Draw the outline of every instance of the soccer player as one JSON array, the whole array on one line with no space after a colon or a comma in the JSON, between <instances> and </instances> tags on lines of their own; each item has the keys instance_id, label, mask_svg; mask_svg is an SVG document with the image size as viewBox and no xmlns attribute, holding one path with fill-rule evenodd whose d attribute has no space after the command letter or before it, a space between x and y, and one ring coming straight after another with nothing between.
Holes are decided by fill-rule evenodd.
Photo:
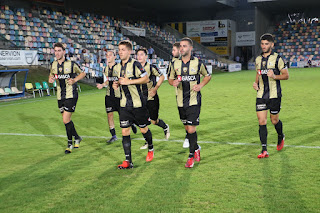
<instances>
[{"instance_id":1,"label":"soccer player","mask_svg":"<svg viewBox=\"0 0 320 213\"><path fill-rule=\"evenodd\" d=\"M116 90L113 89L112 85L114 81L118 81L118 74L114 69L114 68L117 64L115 61L116 57L115 52L111 50L107 51L106 56L108 64L105 69L104 73L107 78L106 81L102 84L97 84L97 89L102 89L103 87L107 87L107 89L105 99L105 106L108 119L109 129L110 132L112 136L107 142L107 143L111 143L117 140L113 116L113 112L116 111L119 113L120 107L120 89ZM134 133L138 132L134 124L132 124L132 129Z\"/></svg>"},{"instance_id":2,"label":"soccer player","mask_svg":"<svg viewBox=\"0 0 320 213\"><path fill-rule=\"evenodd\" d=\"M175 60L179 59L180 55L180 44L181 43L177 42L173 44L172 51L172 55L173 57L168 67L167 72L167 77L169 80L170 73L172 69L172 65ZM185 139L183 144L183 148L189 148L189 141L187 135L187 130L186 133Z\"/></svg>"},{"instance_id":3,"label":"soccer player","mask_svg":"<svg viewBox=\"0 0 320 213\"><path fill-rule=\"evenodd\" d=\"M147 106L151 121L151 123L160 127L164 130L165 139L169 140L170 134L169 125L167 124L162 120L158 118L159 116L159 98L157 92L157 91L163 82L164 81L164 77L157 67L147 62L148 57L148 53L146 48L142 48L136 51L136 53L137 59L144 69L148 74L149 78L150 81L145 86L144 90L144 94L148 97L147 102ZM147 142L140 148L145 150L148 146ZM159 77L159 79L157 82L157 77Z\"/></svg>"},{"instance_id":4,"label":"soccer player","mask_svg":"<svg viewBox=\"0 0 320 213\"><path fill-rule=\"evenodd\" d=\"M259 158L264 158L269 157L267 150L267 119L268 109L270 112L270 117L271 121L275 128L278 134L278 138L277 149L279 151L283 148L284 144L285 136L283 133L283 126L281 120L279 120L279 114L281 107L281 98L282 96L281 91L280 80L286 80L289 78L289 74L288 70L284 61L280 56L280 55L272 50L274 46L274 40L272 34L265 34L260 37L261 43L262 54L257 57L255 61L256 65L256 70L257 72L255 81L253 84L253 88L257 91L256 108L257 116L259 123L259 133L260 139L262 146L262 150L258 157Z\"/></svg>"},{"instance_id":5,"label":"soccer player","mask_svg":"<svg viewBox=\"0 0 320 213\"><path fill-rule=\"evenodd\" d=\"M152 134L148 127L150 124L150 119L146 104L147 104L147 97L143 93L143 85L149 82L148 74L141 65L141 64L130 57L132 50L132 42L125 40L119 43L119 55L122 63L117 64L114 69L118 72L119 81L113 83L113 88L116 89L120 86L121 91L120 108L120 126L122 129L122 134L123 138L122 142L126 159L122 164L118 165L118 169L128 169L133 168L133 164L131 154L131 149L130 126L135 122L139 126L140 130L148 144L148 153L146 159L147 162L153 161L154 153L152 138Z\"/></svg>"},{"instance_id":6,"label":"soccer player","mask_svg":"<svg viewBox=\"0 0 320 213\"><path fill-rule=\"evenodd\" d=\"M186 37L180 41L180 50L181 58L176 60L173 62L169 78L169 84L176 87L176 94L177 102L180 118L185 127L185 129L187 132L187 137L190 143L189 148L190 153L187 161L185 165L186 168L192 168L194 164L194 161L200 161L200 153L201 147L197 143L197 137L196 126L199 125L199 120L201 104L201 95L200 90L211 80L211 76L207 70L203 62L197 58L192 56L191 53L193 49L193 43L191 39ZM200 79L201 75L205 77L203 79L201 82Z\"/></svg>"},{"instance_id":7,"label":"soccer player","mask_svg":"<svg viewBox=\"0 0 320 213\"><path fill-rule=\"evenodd\" d=\"M68 144L64 154L68 154L72 152L73 144L73 136L75 140L74 143L74 148L79 148L82 138L78 135L73 123L71 119L72 114L75 110L77 102L78 97L78 93L77 82L83 78L87 75L81 69L78 64L70 60L66 60L65 55L66 54L65 47L62 43L55 43L54 47L54 51L56 60L52 62L48 81L50 83L54 83L54 81L57 81L57 92L58 106L62 115L63 121L65 125L68 140Z\"/></svg>"}]
</instances>

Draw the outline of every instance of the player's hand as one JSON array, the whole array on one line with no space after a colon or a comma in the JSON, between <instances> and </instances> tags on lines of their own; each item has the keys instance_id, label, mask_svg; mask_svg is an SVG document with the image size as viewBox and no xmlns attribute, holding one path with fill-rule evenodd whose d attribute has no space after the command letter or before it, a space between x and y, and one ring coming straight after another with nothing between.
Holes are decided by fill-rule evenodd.
<instances>
[{"instance_id":1,"label":"player's hand","mask_svg":"<svg viewBox=\"0 0 320 213\"><path fill-rule=\"evenodd\" d=\"M275 78L275 74L274 74L273 70L269 69L267 75L269 77L274 79Z\"/></svg>"},{"instance_id":2,"label":"player's hand","mask_svg":"<svg viewBox=\"0 0 320 213\"><path fill-rule=\"evenodd\" d=\"M118 81L114 81L112 85L113 89L116 90L119 88L119 82Z\"/></svg>"},{"instance_id":3,"label":"player's hand","mask_svg":"<svg viewBox=\"0 0 320 213\"><path fill-rule=\"evenodd\" d=\"M253 89L257 91L259 90L259 87L257 83L255 81L253 84Z\"/></svg>"},{"instance_id":4,"label":"player's hand","mask_svg":"<svg viewBox=\"0 0 320 213\"><path fill-rule=\"evenodd\" d=\"M130 79L126 77L120 77L119 80L119 84L122 85L129 85L130 83Z\"/></svg>"},{"instance_id":5,"label":"player's hand","mask_svg":"<svg viewBox=\"0 0 320 213\"><path fill-rule=\"evenodd\" d=\"M177 79L173 81L173 86L176 87L180 84L180 81Z\"/></svg>"},{"instance_id":6,"label":"player's hand","mask_svg":"<svg viewBox=\"0 0 320 213\"><path fill-rule=\"evenodd\" d=\"M98 89L102 89L104 86L103 84L96 84L96 86Z\"/></svg>"},{"instance_id":7,"label":"player's hand","mask_svg":"<svg viewBox=\"0 0 320 213\"><path fill-rule=\"evenodd\" d=\"M151 88L148 93L149 93L150 98L151 97L154 97L156 95L157 91L155 88Z\"/></svg>"},{"instance_id":8,"label":"player's hand","mask_svg":"<svg viewBox=\"0 0 320 213\"><path fill-rule=\"evenodd\" d=\"M72 78L69 78L68 80L68 84L71 85L72 85L77 82Z\"/></svg>"},{"instance_id":9,"label":"player's hand","mask_svg":"<svg viewBox=\"0 0 320 213\"><path fill-rule=\"evenodd\" d=\"M194 85L192 89L197 92L199 92L201 90L202 86L199 84L195 84L197 85Z\"/></svg>"},{"instance_id":10,"label":"player's hand","mask_svg":"<svg viewBox=\"0 0 320 213\"><path fill-rule=\"evenodd\" d=\"M54 83L55 79L55 77L54 76L50 76L49 79L49 83Z\"/></svg>"}]
</instances>

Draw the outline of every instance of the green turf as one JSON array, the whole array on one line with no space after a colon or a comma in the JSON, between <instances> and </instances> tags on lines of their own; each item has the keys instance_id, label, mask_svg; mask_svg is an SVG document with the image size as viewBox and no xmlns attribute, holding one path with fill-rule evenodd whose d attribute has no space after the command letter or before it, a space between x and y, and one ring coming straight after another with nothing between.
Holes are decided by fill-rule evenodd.
<instances>
[{"instance_id":1,"label":"green turf","mask_svg":"<svg viewBox=\"0 0 320 213\"><path fill-rule=\"evenodd\" d=\"M171 139L167 141L159 141L164 135L158 126L150 126L155 142L155 159L149 163L145 163L146 151L138 148L143 144L143 140L132 140L132 152L135 168L131 170L117 170L116 166L125 159L120 139L112 145L105 145L106 138L89 138L84 136L109 136L104 105L105 90L85 90L80 94L76 112L72 117L78 132L84 138L80 148L69 155L65 155L66 137L57 137L49 135L66 135L55 97L48 97L0 103L0 133L17 133L47 135L45 136L23 136L2 134L0 142L0 212L229 212L320 212L320 164L319 160L320 150L320 126L319 95L320 69L290 69L290 80L282 82L283 94L282 108L280 117L283 122L286 136L286 145L305 146L305 147L286 147L279 153L274 146L269 146L270 157L266 159L257 159L257 155L260 151L257 120L255 110L255 91L251 88L255 77L255 71L218 74L214 75L211 82L203 90L203 103L200 120L200 125L197 130L199 141L212 141L221 143L202 143L201 160L193 169L184 169L188 154L188 150L181 148L185 133L179 118L175 100L174 89L165 82L159 92L161 105L160 117L171 126ZM268 143L275 145L277 138L273 125L268 120ZM121 139L119 125L117 121L116 132ZM131 138L142 139L140 133ZM252 145L236 145L237 142Z\"/></svg>"}]
</instances>

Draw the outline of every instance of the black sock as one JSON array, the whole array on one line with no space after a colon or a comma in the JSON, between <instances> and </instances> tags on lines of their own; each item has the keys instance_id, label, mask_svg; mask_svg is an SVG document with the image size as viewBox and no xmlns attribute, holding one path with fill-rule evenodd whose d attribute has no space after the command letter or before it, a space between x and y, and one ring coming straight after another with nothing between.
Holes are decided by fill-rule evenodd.
<instances>
[{"instance_id":1,"label":"black sock","mask_svg":"<svg viewBox=\"0 0 320 213\"><path fill-rule=\"evenodd\" d=\"M190 144L189 147L189 158L194 157L195 147L198 146L197 143L197 133L195 132L191 134L189 132L188 134L189 144Z\"/></svg>"},{"instance_id":2,"label":"black sock","mask_svg":"<svg viewBox=\"0 0 320 213\"><path fill-rule=\"evenodd\" d=\"M274 125L279 137L283 137L283 126L281 120L279 120L279 122L275 125Z\"/></svg>"},{"instance_id":3,"label":"black sock","mask_svg":"<svg viewBox=\"0 0 320 213\"><path fill-rule=\"evenodd\" d=\"M159 119L159 121L156 125L164 129L168 128L167 127L167 125L163 120Z\"/></svg>"},{"instance_id":4,"label":"black sock","mask_svg":"<svg viewBox=\"0 0 320 213\"><path fill-rule=\"evenodd\" d=\"M72 141L72 135L73 137L72 130L72 125L71 120L69 123L65 124L66 132L68 140L68 141Z\"/></svg>"},{"instance_id":5,"label":"black sock","mask_svg":"<svg viewBox=\"0 0 320 213\"><path fill-rule=\"evenodd\" d=\"M259 125L259 133L260 139L262 146L262 151L267 151L267 126L265 125Z\"/></svg>"},{"instance_id":6,"label":"black sock","mask_svg":"<svg viewBox=\"0 0 320 213\"><path fill-rule=\"evenodd\" d=\"M74 139L79 139L79 135L78 135L76 130L75 129L74 124L71 120L69 123L71 123L72 133L72 135L76 138Z\"/></svg>"},{"instance_id":7,"label":"black sock","mask_svg":"<svg viewBox=\"0 0 320 213\"><path fill-rule=\"evenodd\" d=\"M143 136L148 144L148 148L149 150L153 149L152 136L152 134L149 128L148 131L144 134L143 135Z\"/></svg>"},{"instance_id":8,"label":"black sock","mask_svg":"<svg viewBox=\"0 0 320 213\"><path fill-rule=\"evenodd\" d=\"M123 136L123 138L122 142L125 155L127 161L131 162L130 163L132 162L131 151L131 140L130 135L128 136Z\"/></svg>"},{"instance_id":9,"label":"black sock","mask_svg":"<svg viewBox=\"0 0 320 213\"><path fill-rule=\"evenodd\" d=\"M110 128L109 130L112 136L115 136L116 135L115 128Z\"/></svg>"},{"instance_id":10,"label":"black sock","mask_svg":"<svg viewBox=\"0 0 320 213\"><path fill-rule=\"evenodd\" d=\"M188 135L188 133L186 129L185 132L186 130L186 134L185 138L189 140Z\"/></svg>"}]
</instances>

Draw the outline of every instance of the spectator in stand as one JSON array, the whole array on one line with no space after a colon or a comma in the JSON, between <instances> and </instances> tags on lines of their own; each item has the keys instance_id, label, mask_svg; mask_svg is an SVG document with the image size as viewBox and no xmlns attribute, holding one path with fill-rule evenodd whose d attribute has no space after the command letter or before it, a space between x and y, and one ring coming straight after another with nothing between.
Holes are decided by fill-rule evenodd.
<instances>
[{"instance_id":1,"label":"spectator in stand","mask_svg":"<svg viewBox=\"0 0 320 213\"><path fill-rule=\"evenodd\" d=\"M152 55L154 54L154 50L151 45L148 50L149 58L150 59L152 59Z\"/></svg>"},{"instance_id":2,"label":"spectator in stand","mask_svg":"<svg viewBox=\"0 0 320 213\"><path fill-rule=\"evenodd\" d=\"M240 62L240 57L237 55L235 58L236 63L237 62Z\"/></svg>"},{"instance_id":3,"label":"spectator in stand","mask_svg":"<svg viewBox=\"0 0 320 213\"><path fill-rule=\"evenodd\" d=\"M105 48L104 48L100 50L100 55L99 53L100 59L100 63L106 63L106 53L107 49Z\"/></svg>"},{"instance_id":4,"label":"spectator in stand","mask_svg":"<svg viewBox=\"0 0 320 213\"><path fill-rule=\"evenodd\" d=\"M69 50L69 56L70 58L73 57L73 56L75 52L73 45L74 44L71 44Z\"/></svg>"}]
</instances>

